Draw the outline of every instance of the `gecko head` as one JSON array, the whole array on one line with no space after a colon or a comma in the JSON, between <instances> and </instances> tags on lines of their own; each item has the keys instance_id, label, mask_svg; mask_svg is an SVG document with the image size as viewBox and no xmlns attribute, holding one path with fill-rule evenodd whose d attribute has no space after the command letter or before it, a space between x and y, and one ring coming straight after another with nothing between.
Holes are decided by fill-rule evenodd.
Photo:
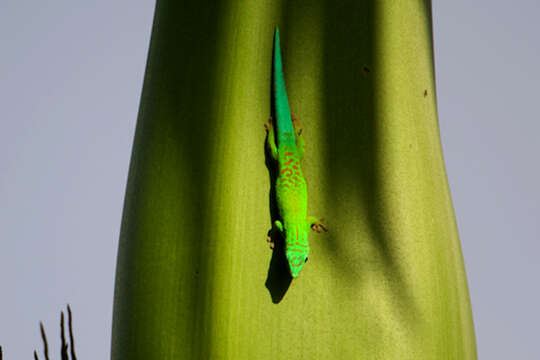
<instances>
[{"instance_id":1,"label":"gecko head","mask_svg":"<svg viewBox=\"0 0 540 360\"><path fill-rule=\"evenodd\" d=\"M302 253L295 251L286 251L286 255L290 273L293 278L296 278L299 274L304 265L307 261L308 257L306 253Z\"/></svg>"},{"instance_id":2,"label":"gecko head","mask_svg":"<svg viewBox=\"0 0 540 360\"><path fill-rule=\"evenodd\" d=\"M286 246L285 253L289 267L290 274L295 279L299 274L304 265L307 261L309 253L309 247L307 241L307 233L298 232L298 237L294 231L294 237L288 237L286 242Z\"/></svg>"}]
</instances>

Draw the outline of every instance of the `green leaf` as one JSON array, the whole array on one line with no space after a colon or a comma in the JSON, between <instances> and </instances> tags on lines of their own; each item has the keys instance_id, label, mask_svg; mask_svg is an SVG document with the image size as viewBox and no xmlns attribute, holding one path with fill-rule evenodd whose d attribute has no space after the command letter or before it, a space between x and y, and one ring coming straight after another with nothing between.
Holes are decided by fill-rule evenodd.
<instances>
[{"instance_id":1,"label":"green leaf","mask_svg":"<svg viewBox=\"0 0 540 360\"><path fill-rule=\"evenodd\" d=\"M430 1L411 0L399 1L172 1L158 0L126 194L117 266L112 347L112 359L476 359L475 340L466 278L441 149L437 119L431 29ZM265 131L263 125L270 115L272 42L275 25L280 28L286 82L292 111L303 124L307 150L303 168L308 184L310 214L324 216L330 229L326 234L311 234L311 257L297 280L289 281L280 251L270 251L265 239L276 213L271 191L271 178L264 152Z\"/></svg>"}]
</instances>

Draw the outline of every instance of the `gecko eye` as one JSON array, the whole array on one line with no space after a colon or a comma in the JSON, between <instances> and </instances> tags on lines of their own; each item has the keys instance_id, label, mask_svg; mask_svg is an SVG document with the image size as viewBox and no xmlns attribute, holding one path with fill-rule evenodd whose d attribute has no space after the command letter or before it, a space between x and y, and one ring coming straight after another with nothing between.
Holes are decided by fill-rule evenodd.
<instances>
[{"instance_id":1,"label":"gecko eye","mask_svg":"<svg viewBox=\"0 0 540 360\"><path fill-rule=\"evenodd\" d=\"M306 257L305 260L306 263L308 261L308 257Z\"/></svg>"}]
</instances>

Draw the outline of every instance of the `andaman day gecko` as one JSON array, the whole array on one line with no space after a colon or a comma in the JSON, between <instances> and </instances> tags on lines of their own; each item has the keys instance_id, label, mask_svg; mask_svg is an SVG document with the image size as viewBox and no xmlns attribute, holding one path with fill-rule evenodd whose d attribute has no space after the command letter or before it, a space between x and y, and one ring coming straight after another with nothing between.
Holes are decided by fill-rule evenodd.
<instances>
[{"instance_id":1,"label":"andaman day gecko","mask_svg":"<svg viewBox=\"0 0 540 360\"><path fill-rule=\"evenodd\" d=\"M276 27L274 38L273 77L274 114L276 119L275 124L272 117L265 125L267 132L267 147L272 159L277 163L276 167L278 172L275 187L280 220L276 220L274 224L281 233L285 241L285 252L291 276L296 279L308 258L309 250L308 235L310 228L317 232L328 231L327 227L322 223L322 219L307 215L307 186L299 163L304 154L304 141L300 123L290 112L283 74L279 32ZM268 240L273 248L273 242L270 236Z\"/></svg>"}]
</instances>

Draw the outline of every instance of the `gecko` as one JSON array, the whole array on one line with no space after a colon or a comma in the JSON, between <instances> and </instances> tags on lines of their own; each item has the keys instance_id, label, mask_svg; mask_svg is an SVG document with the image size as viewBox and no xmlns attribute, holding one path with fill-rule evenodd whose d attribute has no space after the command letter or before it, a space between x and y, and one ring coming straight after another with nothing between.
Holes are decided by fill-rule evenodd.
<instances>
[{"instance_id":1,"label":"gecko","mask_svg":"<svg viewBox=\"0 0 540 360\"><path fill-rule=\"evenodd\" d=\"M305 145L301 125L295 116L291 114L285 85L280 45L279 29L276 27L274 37L273 69L273 80L274 114L276 121L272 117L265 125L267 136L266 145L272 160L276 163L277 175L275 186L276 200L280 219L274 221L274 226L279 230L285 241L285 254L291 276L296 279L308 258L309 252L308 234L310 229L318 232L329 230L323 223L323 219L307 215L307 208L308 198L306 182L304 178L300 163L304 155ZM267 239L272 249L274 243L270 235Z\"/></svg>"}]
</instances>

